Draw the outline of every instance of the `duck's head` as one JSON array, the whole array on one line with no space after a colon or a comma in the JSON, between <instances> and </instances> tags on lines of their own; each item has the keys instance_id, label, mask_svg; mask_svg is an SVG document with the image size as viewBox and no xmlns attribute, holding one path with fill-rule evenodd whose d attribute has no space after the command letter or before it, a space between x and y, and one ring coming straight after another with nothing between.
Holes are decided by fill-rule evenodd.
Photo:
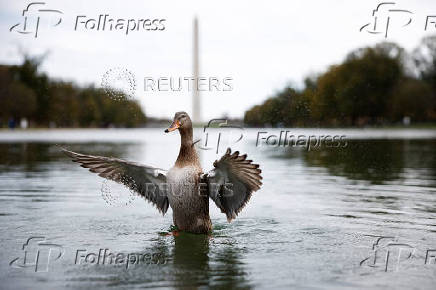
<instances>
[{"instance_id":1,"label":"duck's head","mask_svg":"<svg viewBox=\"0 0 436 290\"><path fill-rule=\"evenodd\" d=\"M181 130L182 131L186 129L191 129L192 127L192 123L190 118L188 114L187 113L182 111L183 112L177 112L174 117L173 121L169 128L165 130L166 133L171 132L177 129Z\"/></svg>"}]
</instances>

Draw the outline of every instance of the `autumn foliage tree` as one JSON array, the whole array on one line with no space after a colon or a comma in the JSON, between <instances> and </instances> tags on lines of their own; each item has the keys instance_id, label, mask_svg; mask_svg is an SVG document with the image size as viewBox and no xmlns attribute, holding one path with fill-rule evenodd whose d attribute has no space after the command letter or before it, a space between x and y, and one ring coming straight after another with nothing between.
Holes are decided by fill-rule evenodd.
<instances>
[{"instance_id":1,"label":"autumn foliage tree","mask_svg":"<svg viewBox=\"0 0 436 290\"><path fill-rule=\"evenodd\" d=\"M428 37L423 40L419 48L411 55L407 54L402 48L393 43L381 43L372 47L361 48L349 53L341 64L333 65L325 72L315 77L305 79L305 87L300 90L287 87L274 96L266 100L263 104L255 106L245 113L244 121L247 125L256 126L354 126L388 124L400 122L406 117L418 122L436 122L436 37Z\"/></svg>"}]
</instances>

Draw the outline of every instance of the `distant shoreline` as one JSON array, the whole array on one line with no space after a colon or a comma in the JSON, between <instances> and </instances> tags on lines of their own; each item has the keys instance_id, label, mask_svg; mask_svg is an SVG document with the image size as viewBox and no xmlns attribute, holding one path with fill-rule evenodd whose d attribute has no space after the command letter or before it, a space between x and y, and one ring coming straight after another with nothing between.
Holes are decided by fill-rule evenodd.
<instances>
[{"instance_id":1,"label":"distant shoreline","mask_svg":"<svg viewBox=\"0 0 436 290\"><path fill-rule=\"evenodd\" d=\"M436 123L429 123L427 124L413 124L408 126L400 125L371 126L357 127L346 126L342 127L338 126L334 127L275 127L250 127L252 126L244 127L242 126L243 129L309 129L307 130L314 129L375 129L393 129L397 130L408 129L436 129ZM107 130L128 130L151 129L160 129L165 128L165 124L161 125L140 127L93 127L58 127L54 128L46 127L35 127L23 129L21 128L16 128L12 129L8 128L0 128L0 132L24 131L28 131L67 130ZM193 128L203 128L203 125L198 125Z\"/></svg>"}]
</instances>

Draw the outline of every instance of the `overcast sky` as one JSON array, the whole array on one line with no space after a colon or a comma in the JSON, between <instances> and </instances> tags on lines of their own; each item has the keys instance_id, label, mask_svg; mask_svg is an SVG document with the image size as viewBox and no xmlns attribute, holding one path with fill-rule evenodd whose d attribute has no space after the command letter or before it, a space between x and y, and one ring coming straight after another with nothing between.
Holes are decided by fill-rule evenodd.
<instances>
[{"instance_id":1,"label":"overcast sky","mask_svg":"<svg viewBox=\"0 0 436 290\"><path fill-rule=\"evenodd\" d=\"M293 0L281 1L163 1L106 1L77 0L73 1L45 1L44 8L62 11L62 22L58 25L40 24L37 39L31 34L19 34L17 28L10 32L11 26L23 22L22 12L31 1L16 0L12 1L0 0L0 38L0 64L18 64L21 60L19 48L32 55L50 52L41 69L51 77L72 81L80 85L93 83L98 87L105 72L114 67L126 68L135 75L137 84L135 96L141 103L149 116L171 118L175 111L185 110L191 114L191 93L186 89L181 92L156 92L144 91L144 77L192 77L192 43L193 19L196 14L199 20L200 42L200 75L207 77L232 77L233 91L203 92L201 96L203 120L221 116L227 114L232 117L242 117L245 110L261 102L290 83L299 86L306 75L325 71L329 65L340 62L350 50L384 41L384 34L367 33L372 24L360 32L360 28L367 23L373 23L372 11L381 1L364 0L358 1ZM403 12L392 13L387 40L396 42L408 50L412 50L423 36L436 33L435 25L430 23L424 32L427 15L436 15L436 0L416 0L412 1L390 1L397 3L391 9L409 10L414 14ZM100 14L107 14L114 19L166 19L164 31L134 31L126 35L124 31L99 31L83 29L83 24L76 32L74 28L77 15L98 19ZM61 14L45 12L55 19ZM411 17L412 21L408 26L400 27ZM381 13L380 20L388 13Z\"/></svg>"}]
</instances>

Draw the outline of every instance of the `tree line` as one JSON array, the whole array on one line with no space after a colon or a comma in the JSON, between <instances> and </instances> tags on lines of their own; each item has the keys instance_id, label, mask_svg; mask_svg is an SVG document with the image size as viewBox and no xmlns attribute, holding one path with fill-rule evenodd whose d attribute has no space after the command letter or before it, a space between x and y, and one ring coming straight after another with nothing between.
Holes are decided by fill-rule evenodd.
<instances>
[{"instance_id":1,"label":"tree line","mask_svg":"<svg viewBox=\"0 0 436 290\"><path fill-rule=\"evenodd\" d=\"M146 123L146 117L140 106L136 101L123 98L115 100L109 97L104 90L92 86L80 87L70 82L49 79L47 75L38 71L43 58L25 56L22 65L0 65L0 127L12 127L17 126L20 120L26 119L30 127L136 127Z\"/></svg>"},{"instance_id":2,"label":"tree line","mask_svg":"<svg viewBox=\"0 0 436 290\"><path fill-rule=\"evenodd\" d=\"M436 122L436 36L430 36L422 39L418 47L409 53L395 43L383 42L371 47L360 48L349 53L342 63L330 66L326 72L314 76L306 77L303 88L286 87L262 103L251 108L245 112L244 119L245 124L251 126L302 126L355 126L378 125L414 122L420 123L429 122Z\"/></svg>"}]
</instances>

